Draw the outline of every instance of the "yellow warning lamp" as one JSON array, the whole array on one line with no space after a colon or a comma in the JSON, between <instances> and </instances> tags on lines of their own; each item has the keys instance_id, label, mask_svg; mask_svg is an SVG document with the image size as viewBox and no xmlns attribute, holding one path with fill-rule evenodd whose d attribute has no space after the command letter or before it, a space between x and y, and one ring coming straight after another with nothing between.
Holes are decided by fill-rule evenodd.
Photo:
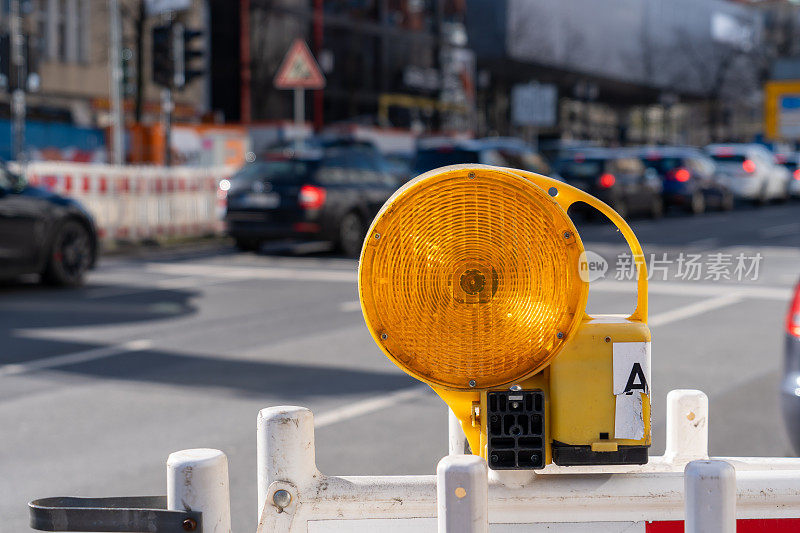
<instances>
[{"instance_id":1,"label":"yellow warning lamp","mask_svg":"<svg viewBox=\"0 0 800 533\"><path fill-rule=\"evenodd\" d=\"M649 331L646 325L646 278L640 245L625 221L599 200L567 184L525 171L480 165L457 165L428 172L407 183L388 200L374 220L365 239L359 266L359 293L366 324L381 350L404 371L433 387L461 422L472 451L486 458L492 469L537 469L548 465L645 463L650 442L649 397ZM566 212L569 206L580 200L605 213L624 234L632 250L639 279L637 309L630 317L590 317L585 312L588 294L587 261L579 234Z\"/></svg>"}]
</instances>

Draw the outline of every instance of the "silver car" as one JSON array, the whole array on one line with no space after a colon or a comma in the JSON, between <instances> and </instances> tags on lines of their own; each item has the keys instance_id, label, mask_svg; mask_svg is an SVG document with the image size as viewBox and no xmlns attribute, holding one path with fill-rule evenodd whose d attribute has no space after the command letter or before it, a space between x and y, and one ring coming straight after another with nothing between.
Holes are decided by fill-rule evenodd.
<instances>
[{"instance_id":1,"label":"silver car","mask_svg":"<svg viewBox=\"0 0 800 533\"><path fill-rule=\"evenodd\" d=\"M763 145L755 144L713 144L706 147L706 152L716 161L720 178L737 197L762 205L771 200L784 200L788 198L789 190L790 172L783 166L776 162L774 154Z\"/></svg>"}]
</instances>

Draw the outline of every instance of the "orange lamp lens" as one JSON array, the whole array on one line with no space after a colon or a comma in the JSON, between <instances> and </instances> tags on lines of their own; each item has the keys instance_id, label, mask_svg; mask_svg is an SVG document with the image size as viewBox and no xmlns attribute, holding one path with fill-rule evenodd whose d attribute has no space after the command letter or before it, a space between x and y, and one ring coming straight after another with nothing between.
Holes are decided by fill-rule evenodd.
<instances>
[{"instance_id":1,"label":"orange lamp lens","mask_svg":"<svg viewBox=\"0 0 800 533\"><path fill-rule=\"evenodd\" d=\"M384 353L406 372L430 384L453 390L484 389L503 385L532 374L546 365L558 352L583 317L588 286L580 277L580 258L583 248L574 226L563 210L536 184L509 171L484 167L450 167L433 171L409 182L389 199L375 219L366 238L359 266L359 294L367 326Z\"/></svg>"}]
</instances>

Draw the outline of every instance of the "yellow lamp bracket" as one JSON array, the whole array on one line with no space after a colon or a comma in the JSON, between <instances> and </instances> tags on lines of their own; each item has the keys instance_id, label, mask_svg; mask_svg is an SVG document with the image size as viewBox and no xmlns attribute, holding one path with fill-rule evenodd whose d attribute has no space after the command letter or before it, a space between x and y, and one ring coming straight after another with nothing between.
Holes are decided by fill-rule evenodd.
<instances>
[{"instance_id":1,"label":"yellow lamp bracket","mask_svg":"<svg viewBox=\"0 0 800 533\"><path fill-rule=\"evenodd\" d=\"M492 469L537 469L549 464L626 464L646 462L650 440L649 361L650 333L647 327L647 276L642 248L628 224L605 203L565 183L526 171L482 165L458 165L430 171L407 183L388 200L374 220L367 235L359 264L359 294L367 326L380 349L404 371L431 386L458 418L473 452L485 457ZM585 312L589 284L580 277L581 261L586 261L582 241L566 210L576 202L584 202L604 214L622 233L631 250L637 270L637 305L630 317L590 316Z\"/></svg>"}]
</instances>

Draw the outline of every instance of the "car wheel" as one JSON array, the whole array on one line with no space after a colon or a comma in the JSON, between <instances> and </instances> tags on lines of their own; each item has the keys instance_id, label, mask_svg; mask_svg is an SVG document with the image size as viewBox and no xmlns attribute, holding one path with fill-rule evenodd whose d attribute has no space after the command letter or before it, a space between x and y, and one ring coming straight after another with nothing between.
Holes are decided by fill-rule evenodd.
<instances>
[{"instance_id":1,"label":"car wheel","mask_svg":"<svg viewBox=\"0 0 800 533\"><path fill-rule=\"evenodd\" d=\"M42 275L42 280L46 283L63 286L79 286L84 282L85 274L92 262L92 244L89 232L86 227L74 220L67 220L57 229L51 247L48 260Z\"/></svg>"},{"instance_id":2,"label":"car wheel","mask_svg":"<svg viewBox=\"0 0 800 533\"><path fill-rule=\"evenodd\" d=\"M616 211L619 216L624 219L628 216L628 210L626 204L622 201L618 201L613 204L612 208Z\"/></svg>"},{"instance_id":3,"label":"car wheel","mask_svg":"<svg viewBox=\"0 0 800 533\"><path fill-rule=\"evenodd\" d=\"M659 197L655 197L652 204L650 214L651 219L659 219L663 217L664 211L664 204L663 200Z\"/></svg>"},{"instance_id":4,"label":"car wheel","mask_svg":"<svg viewBox=\"0 0 800 533\"><path fill-rule=\"evenodd\" d=\"M735 196L731 193L727 193L722 196L721 203L721 209L724 211L732 211L735 206Z\"/></svg>"},{"instance_id":5,"label":"car wheel","mask_svg":"<svg viewBox=\"0 0 800 533\"><path fill-rule=\"evenodd\" d=\"M351 211L344 215L341 220L339 225L338 240L338 248L346 257L357 257L360 253L363 243L366 229L361 217L355 212Z\"/></svg>"},{"instance_id":6,"label":"car wheel","mask_svg":"<svg viewBox=\"0 0 800 533\"><path fill-rule=\"evenodd\" d=\"M235 245L238 250L247 252L256 251L260 248L260 241L252 239L235 238Z\"/></svg>"},{"instance_id":7,"label":"car wheel","mask_svg":"<svg viewBox=\"0 0 800 533\"><path fill-rule=\"evenodd\" d=\"M787 185L784 189L784 191L780 197L777 200L778 203L784 203L788 201L791 197L790 189L788 183Z\"/></svg>"},{"instance_id":8,"label":"car wheel","mask_svg":"<svg viewBox=\"0 0 800 533\"><path fill-rule=\"evenodd\" d=\"M693 215L697 215L701 214L705 212L706 208L705 198L703 193L697 190L692 196L689 203L688 208L689 213Z\"/></svg>"},{"instance_id":9,"label":"car wheel","mask_svg":"<svg viewBox=\"0 0 800 533\"><path fill-rule=\"evenodd\" d=\"M758 197L754 201L755 206L760 207L767 205L768 199L767 188L765 184L761 190Z\"/></svg>"}]
</instances>

